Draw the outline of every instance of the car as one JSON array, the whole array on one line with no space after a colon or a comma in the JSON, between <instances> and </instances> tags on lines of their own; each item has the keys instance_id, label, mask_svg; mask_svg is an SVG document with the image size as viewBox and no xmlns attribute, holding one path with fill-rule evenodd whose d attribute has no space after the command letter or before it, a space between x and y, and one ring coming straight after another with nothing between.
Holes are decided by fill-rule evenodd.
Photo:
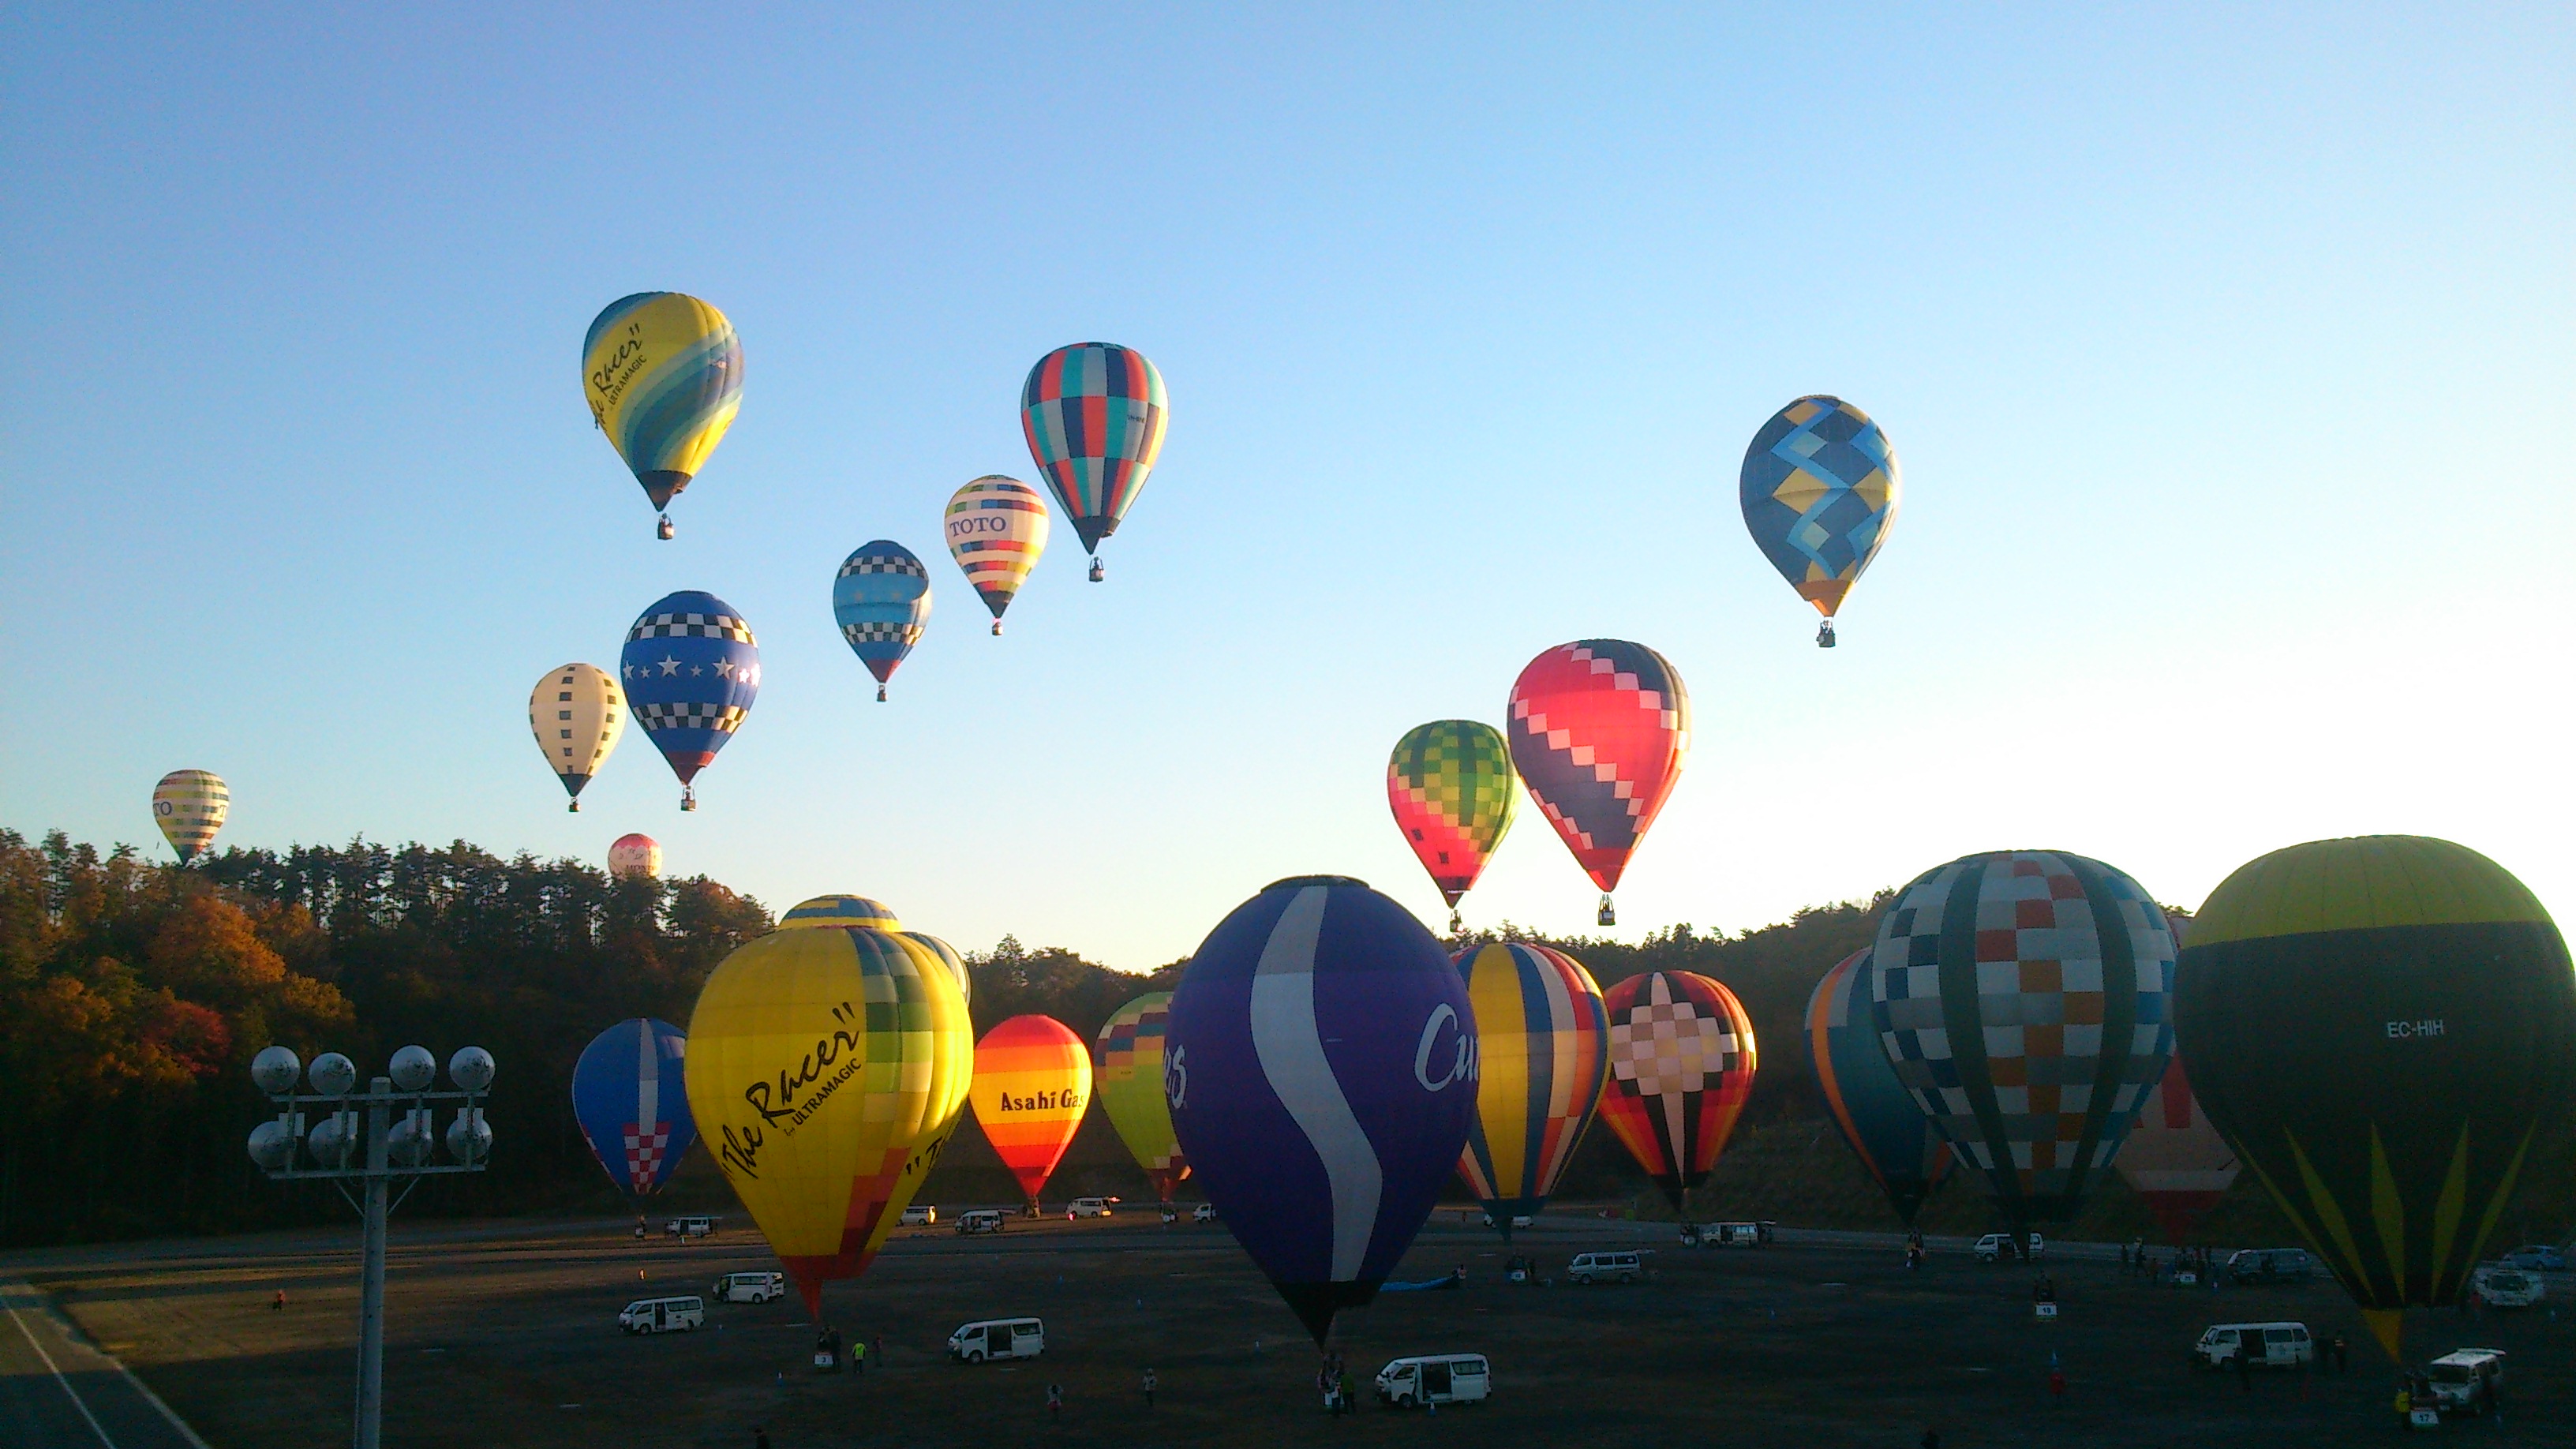
<instances>
[{"instance_id":1,"label":"car","mask_svg":"<svg viewBox=\"0 0 2576 1449\"><path fill-rule=\"evenodd\" d=\"M1699 1226L1696 1236L1696 1247L1736 1246L1741 1247L1767 1247L1772 1242L1776 1223L1767 1221L1713 1223Z\"/></svg>"},{"instance_id":2,"label":"car","mask_svg":"<svg viewBox=\"0 0 2576 1449\"><path fill-rule=\"evenodd\" d=\"M2228 1366L2242 1356L2248 1366L2295 1367L2313 1362L2314 1344L2303 1322L2275 1321L2271 1322L2219 1324L2208 1327L2190 1351L2193 1368L2203 1370Z\"/></svg>"},{"instance_id":3,"label":"car","mask_svg":"<svg viewBox=\"0 0 2576 1449\"><path fill-rule=\"evenodd\" d=\"M2012 1235L2008 1233L1989 1233L1977 1240L1972 1250L1976 1261L1983 1263L1995 1263L2015 1254ZM2027 1235L2026 1246L2022 1251L2029 1260L2037 1260L2044 1256L2045 1246L2043 1236L2035 1231Z\"/></svg>"},{"instance_id":4,"label":"car","mask_svg":"<svg viewBox=\"0 0 2576 1449\"><path fill-rule=\"evenodd\" d=\"M1511 1216L1509 1220L1510 1228L1514 1230L1528 1229L1534 1225L1534 1216L1524 1214ZM1496 1227L1496 1221L1491 1212L1482 1214L1482 1225L1488 1228Z\"/></svg>"},{"instance_id":5,"label":"car","mask_svg":"<svg viewBox=\"0 0 2576 1449\"><path fill-rule=\"evenodd\" d=\"M2484 1306L2501 1309L2524 1308L2538 1305L2546 1295L2545 1286L2537 1274L2499 1264L2489 1264L2473 1270L2470 1289Z\"/></svg>"},{"instance_id":6,"label":"car","mask_svg":"<svg viewBox=\"0 0 2576 1449\"><path fill-rule=\"evenodd\" d=\"M1374 1386L1380 1402L1394 1408L1425 1407L1441 1404L1481 1402L1490 1396L1490 1368L1484 1356L1474 1354L1452 1354L1396 1358L1377 1373Z\"/></svg>"},{"instance_id":7,"label":"car","mask_svg":"<svg viewBox=\"0 0 2576 1449\"><path fill-rule=\"evenodd\" d=\"M899 1226L927 1226L935 1224L939 1219L936 1206L916 1204L905 1208L900 1216Z\"/></svg>"},{"instance_id":8,"label":"car","mask_svg":"<svg viewBox=\"0 0 2576 1449\"><path fill-rule=\"evenodd\" d=\"M1193 1223L1210 1223L1218 1221L1218 1215L1213 1203L1201 1202L1192 1209L1190 1216Z\"/></svg>"},{"instance_id":9,"label":"car","mask_svg":"<svg viewBox=\"0 0 2576 1449\"><path fill-rule=\"evenodd\" d=\"M694 1330L704 1324L704 1301L696 1296L678 1296L633 1301L620 1311L617 1322L631 1335Z\"/></svg>"},{"instance_id":10,"label":"car","mask_svg":"<svg viewBox=\"0 0 2576 1449\"><path fill-rule=\"evenodd\" d=\"M1032 1358L1041 1355L1045 1345L1043 1320L1036 1318L973 1321L961 1326L947 1339L947 1352L952 1359L965 1363L981 1363L996 1359Z\"/></svg>"},{"instance_id":11,"label":"car","mask_svg":"<svg viewBox=\"0 0 2576 1449\"><path fill-rule=\"evenodd\" d=\"M687 1239L715 1235L720 1219L714 1215L689 1215L669 1219L665 1226L665 1235Z\"/></svg>"},{"instance_id":12,"label":"car","mask_svg":"<svg viewBox=\"0 0 2576 1449\"><path fill-rule=\"evenodd\" d=\"M2567 1270L2569 1260L2561 1248L2542 1243L2517 1247L2501 1255L2499 1260L2502 1265L2530 1272L2558 1272Z\"/></svg>"},{"instance_id":13,"label":"car","mask_svg":"<svg viewBox=\"0 0 2576 1449\"><path fill-rule=\"evenodd\" d=\"M2440 1413L2481 1416L2497 1406L2504 1369L2504 1351L2490 1348L2467 1348L2456 1350L2432 1361L2422 1375L2431 1393L2433 1407Z\"/></svg>"},{"instance_id":14,"label":"car","mask_svg":"<svg viewBox=\"0 0 2576 1449\"><path fill-rule=\"evenodd\" d=\"M1079 1197L1071 1201L1066 1212L1067 1220L1113 1217L1112 1206L1122 1200L1116 1197Z\"/></svg>"},{"instance_id":15,"label":"car","mask_svg":"<svg viewBox=\"0 0 2576 1449\"><path fill-rule=\"evenodd\" d=\"M1612 1280L1622 1283L1635 1283L1645 1274L1640 1252L1632 1251L1599 1251L1576 1254L1569 1265L1568 1276L1575 1284L1588 1285L1597 1281Z\"/></svg>"},{"instance_id":16,"label":"car","mask_svg":"<svg viewBox=\"0 0 2576 1449\"><path fill-rule=\"evenodd\" d=\"M2293 1248L2239 1250L2228 1258L2225 1269L2231 1281L2239 1285L2306 1282L2316 1276L2316 1261L2306 1250Z\"/></svg>"},{"instance_id":17,"label":"car","mask_svg":"<svg viewBox=\"0 0 2576 1449\"><path fill-rule=\"evenodd\" d=\"M1006 1225L1005 1213L996 1209L971 1209L959 1214L956 1220L956 1231L962 1235L977 1235L1003 1232Z\"/></svg>"},{"instance_id":18,"label":"car","mask_svg":"<svg viewBox=\"0 0 2576 1449\"><path fill-rule=\"evenodd\" d=\"M729 1273L719 1278L709 1290L708 1296L720 1302L741 1302L764 1303L783 1297L786 1287L785 1274L775 1271L746 1271Z\"/></svg>"}]
</instances>

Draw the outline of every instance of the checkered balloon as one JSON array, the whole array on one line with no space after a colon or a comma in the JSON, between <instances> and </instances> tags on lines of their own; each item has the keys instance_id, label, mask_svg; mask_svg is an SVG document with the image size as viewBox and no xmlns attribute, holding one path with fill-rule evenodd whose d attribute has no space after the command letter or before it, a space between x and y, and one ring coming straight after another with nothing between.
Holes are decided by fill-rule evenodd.
<instances>
[{"instance_id":1,"label":"checkered balloon","mask_svg":"<svg viewBox=\"0 0 2576 1449\"><path fill-rule=\"evenodd\" d=\"M1901 1082L1969 1166L1978 1169L2016 1227L2073 1216L2091 1176L2108 1165L2174 1052L2170 1005L2177 947L2164 913L2132 878L2100 862L2062 852L2016 851L1971 855L1924 874L1901 892L1883 917L1871 955L1872 1021Z\"/></svg>"},{"instance_id":2,"label":"checkered balloon","mask_svg":"<svg viewBox=\"0 0 2576 1449\"><path fill-rule=\"evenodd\" d=\"M708 765L741 725L757 696L761 673L759 652L749 625L730 605L705 592L683 590L659 600L636 619L621 653L620 672L632 713L685 786Z\"/></svg>"},{"instance_id":3,"label":"checkered balloon","mask_svg":"<svg viewBox=\"0 0 2576 1449\"><path fill-rule=\"evenodd\" d=\"M1677 1208L1686 1208L1688 1191L1706 1181L1748 1098L1758 1058L1749 1014L1731 990L1715 980L1690 972L1654 972L1617 983L1604 992L1610 1074L1597 1112Z\"/></svg>"}]
</instances>

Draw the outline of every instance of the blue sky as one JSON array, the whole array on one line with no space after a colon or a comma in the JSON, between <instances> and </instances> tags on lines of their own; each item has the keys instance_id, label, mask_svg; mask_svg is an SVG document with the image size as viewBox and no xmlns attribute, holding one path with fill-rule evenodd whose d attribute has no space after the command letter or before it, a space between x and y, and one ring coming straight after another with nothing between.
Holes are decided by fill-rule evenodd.
<instances>
[{"instance_id":1,"label":"blue sky","mask_svg":"<svg viewBox=\"0 0 2576 1449\"><path fill-rule=\"evenodd\" d=\"M0 36L7 472L0 480L0 661L21 733L0 767L0 824L159 845L145 801L168 768L214 768L235 792L225 843L430 839L598 859L624 830L772 903L856 890L969 949L1011 932L1135 969L1174 959L1266 880L1321 869L1363 876L1437 923L1440 902L1386 817L1383 759L1404 728L1440 716L1498 719L1520 665L1565 639L1631 637L1665 652L1693 692L1695 753L1620 892L1622 930L1742 928L1895 883L1967 850L2044 845L2102 857L2184 905L2259 852L2318 836L2401 830L2460 839L2576 910L2567 741L2576 305L2574 22L2562 6L2081 14L2061 8L1446 10L1067 7L715 13L702 6L151 9L18 6ZM1065 529L996 638L938 545L944 498L986 471L1034 479L1014 408L1026 367L1051 346L1098 338L1143 349L1168 379L1173 416L1161 464L1089 586ZM567 659L610 664L635 613L678 587L722 595L759 631L764 688L691 814L637 729L570 816L525 727L528 688ZM1741 531L1733 482L1746 439L1785 401L1824 390L1868 409L1903 459L1906 505L1831 651ZM742 416L657 543L650 509L583 409L578 344L601 305L642 289L687 290L727 310L747 352ZM937 612L884 706L832 627L828 587L843 554L887 535L931 561ZM1468 902L1469 919L1588 930L1594 890L1529 810Z\"/></svg>"}]
</instances>

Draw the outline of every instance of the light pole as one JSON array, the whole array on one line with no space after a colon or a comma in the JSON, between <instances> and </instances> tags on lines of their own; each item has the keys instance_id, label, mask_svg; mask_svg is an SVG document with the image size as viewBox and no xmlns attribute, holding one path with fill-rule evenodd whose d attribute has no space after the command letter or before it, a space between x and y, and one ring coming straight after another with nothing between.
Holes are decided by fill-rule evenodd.
<instances>
[{"instance_id":1,"label":"light pole","mask_svg":"<svg viewBox=\"0 0 2576 1449\"><path fill-rule=\"evenodd\" d=\"M496 1069L491 1055L480 1047L463 1047L450 1058L447 1073L457 1091L433 1092L437 1060L422 1046L406 1046L392 1055L386 1076L374 1077L365 1093L356 1092L356 1068L349 1058L333 1051L316 1057L306 1073L292 1050L274 1045L257 1054L251 1068L255 1084L279 1109L277 1117L254 1128L247 1143L251 1159L273 1180L361 1180L364 1203L352 1197L364 1221L360 1349L353 1443L357 1449L380 1449L385 1256L389 1184L396 1177L409 1179L404 1196L424 1176L483 1171L493 1137L481 1105ZM454 1163L433 1166L435 1102L459 1103L444 1139ZM307 1131L307 1105L324 1109L321 1122ZM294 1089L300 1072L313 1090L299 1095ZM298 1165L307 1153L316 1166Z\"/></svg>"}]
</instances>

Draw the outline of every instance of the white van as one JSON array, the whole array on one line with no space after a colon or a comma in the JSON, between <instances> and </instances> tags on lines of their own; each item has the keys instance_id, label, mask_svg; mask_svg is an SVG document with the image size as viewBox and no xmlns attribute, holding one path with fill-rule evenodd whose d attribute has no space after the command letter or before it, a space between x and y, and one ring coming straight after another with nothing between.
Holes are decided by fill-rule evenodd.
<instances>
[{"instance_id":1,"label":"white van","mask_svg":"<svg viewBox=\"0 0 2576 1449\"><path fill-rule=\"evenodd\" d=\"M1379 1371L1375 1379L1375 1391L1382 1404L1399 1408L1484 1401L1490 1394L1490 1375L1487 1360L1481 1355L1459 1354L1396 1358Z\"/></svg>"},{"instance_id":2,"label":"white van","mask_svg":"<svg viewBox=\"0 0 2576 1449\"><path fill-rule=\"evenodd\" d=\"M2304 1323L2282 1321L2215 1325L2207 1328L2190 1353L2195 1369L2228 1367L2241 1353L2249 1366L2295 1367L2313 1362L2314 1347Z\"/></svg>"},{"instance_id":3,"label":"white van","mask_svg":"<svg viewBox=\"0 0 2576 1449\"><path fill-rule=\"evenodd\" d=\"M1004 1230L1006 1222L1004 1213L996 1209L970 1209L960 1214L956 1220L956 1231L962 1235L976 1235L988 1233L998 1233Z\"/></svg>"},{"instance_id":4,"label":"white van","mask_svg":"<svg viewBox=\"0 0 2576 1449\"><path fill-rule=\"evenodd\" d=\"M618 1316L618 1323L630 1334L639 1334L694 1330L704 1323L704 1300L696 1295L638 1300L627 1305Z\"/></svg>"},{"instance_id":5,"label":"white van","mask_svg":"<svg viewBox=\"0 0 2576 1449\"><path fill-rule=\"evenodd\" d=\"M1034 1318L969 1322L958 1329L947 1340L947 1350L951 1358L968 1363L979 1363L994 1359L1032 1358L1040 1355L1044 1348L1044 1329L1042 1320Z\"/></svg>"},{"instance_id":6,"label":"white van","mask_svg":"<svg viewBox=\"0 0 2576 1449\"><path fill-rule=\"evenodd\" d=\"M2504 1371L2504 1351L2490 1348L2466 1348L2439 1357L2428 1365L2426 1376L2437 1412L2481 1416L2496 1405Z\"/></svg>"},{"instance_id":7,"label":"white van","mask_svg":"<svg viewBox=\"0 0 2576 1449\"><path fill-rule=\"evenodd\" d=\"M775 1271L747 1271L729 1273L715 1281L708 1295L717 1301L763 1303L783 1297L786 1286L785 1274Z\"/></svg>"},{"instance_id":8,"label":"white van","mask_svg":"<svg viewBox=\"0 0 2576 1449\"><path fill-rule=\"evenodd\" d=\"M2012 1235L2005 1233L1988 1233L1976 1241L1973 1250L1976 1261L1983 1263L1995 1263L2012 1253ZM2027 1260L2036 1261L2044 1256L2045 1245L2041 1234L2033 1232L2027 1235L2026 1250Z\"/></svg>"},{"instance_id":9,"label":"white van","mask_svg":"<svg viewBox=\"0 0 2576 1449\"><path fill-rule=\"evenodd\" d=\"M2488 1265L2476 1269L2471 1280L2472 1291L2485 1306L2496 1308L2519 1308L2535 1306L2545 1298L2545 1286L2537 1274L2498 1265Z\"/></svg>"},{"instance_id":10,"label":"white van","mask_svg":"<svg viewBox=\"0 0 2576 1449\"><path fill-rule=\"evenodd\" d=\"M1121 1201L1115 1197L1095 1197L1074 1198L1069 1205L1066 1214L1067 1220L1112 1217L1112 1204Z\"/></svg>"},{"instance_id":11,"label":"white van","mask_svg":"<svg viewBox=\"0 0 2576 1449\"><path fill-rule=\"evenodd\" d=\"M691 1215L671 1219L665 1224L666 1235L686 1239L714 1235L719 1219L713 1215Z\"/></svg>"},{"instance_id":12,"label":"white van","mask_svg":"<svg viewBox=\"0 0 2576 1449\"><path fill-rule=\"evenodd\" d=\"M1633 1284L1644 1275L1641 1253L1631 1250L1588 1252L1576 1255L1569 1264L1568 1275L1576 1284L1587 1285L1604 1279Z\"/></svg>"},{"instance_id":13,"label":"white van","mask_svg":"<svg viewBox=\"0 0 2576 1449\"><path fill-rule=\"evenodd\" d=\"M899 1226L927 1226L935 1224L939 1218L935 1206L917 1204L904 1208L899 1219Z\"/></svg>"}]
</instances>

